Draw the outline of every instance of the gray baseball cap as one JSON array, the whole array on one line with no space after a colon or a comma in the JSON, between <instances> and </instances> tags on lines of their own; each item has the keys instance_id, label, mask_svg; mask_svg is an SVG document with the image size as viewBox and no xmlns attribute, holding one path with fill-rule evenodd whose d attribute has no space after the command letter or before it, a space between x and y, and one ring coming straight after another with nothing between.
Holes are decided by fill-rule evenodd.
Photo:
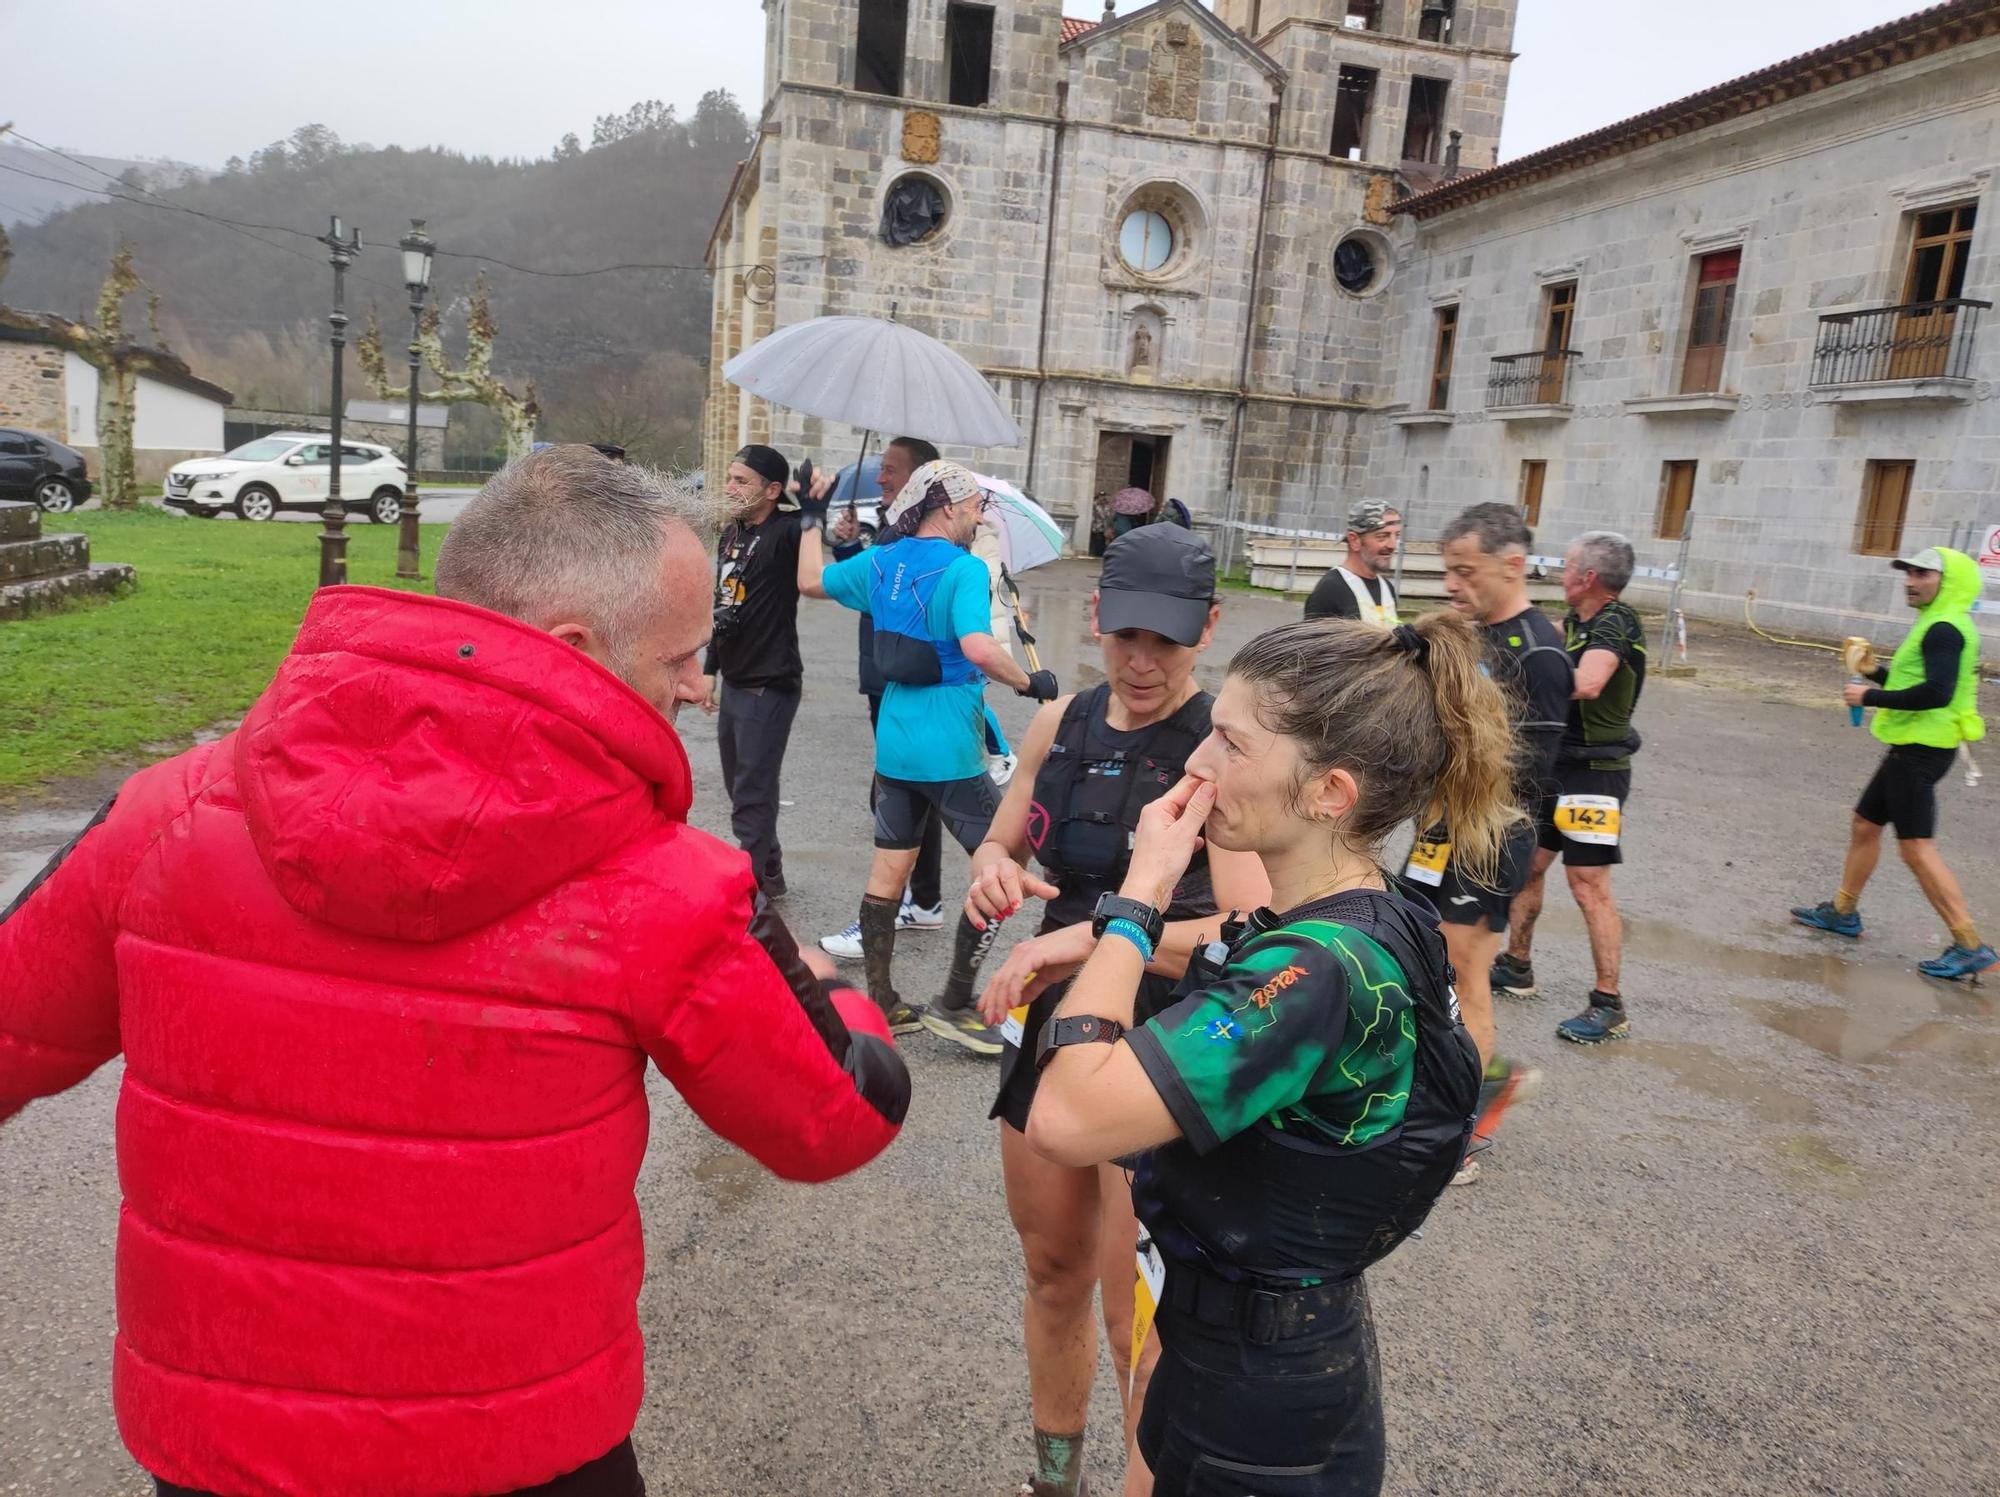
<instances>
[{"instance_id":1,"label":"gray baseball cap","mask_svg":"<svg viewBox=\"0 0 2000 1497\"><path fill-rule=\"evenodd\" d=\"M1918 570L1930 572L1943 572L1943 559L1937 548L1931 547L1919 551L1912 555L1898 558L1891 562L1892 567L1906 571Z\"/></svg>"},{"instance_id":2,"label":"gray baseball cap","mask_svg":"<svg viewBox=\"0 0 2000 1497\"><path fill-rule=\"evenodd\" d=\"M1391 521L1392 516L1400 519L1400 514L1384 501L1364 499L1357 501L1349 508L1347 529L1357 534L1368 534L1384 529Z\"/></svg>"},{"instance_id":3,"label":"gray baseball cap","mask_svg":"<svg viewBox=\"0 0 2000 1497\"><path fill-rule=\"evenodd\" d=\"M1106 548L1099 580L1098 625L1104 633L1136 628L1154 632L1185 646L1199 644L1215 594L1215 557L1207 542L1179 525L1157 524L1139 527L1116 539Z\"/></svg>"}]
</instances>

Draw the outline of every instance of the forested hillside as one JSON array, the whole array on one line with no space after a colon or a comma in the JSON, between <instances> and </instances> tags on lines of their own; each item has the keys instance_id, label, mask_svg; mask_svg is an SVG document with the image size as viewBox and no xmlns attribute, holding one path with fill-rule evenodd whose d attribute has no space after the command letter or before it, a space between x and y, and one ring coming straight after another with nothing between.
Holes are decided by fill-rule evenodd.
<instances>
[{"instance_id":1,"label":"forested hillside","mask_svg":"<svg viewBox=\"0 0 2000 1497\"><path fill-rule=\"evenodd\" d=\"M619 271L583 276L534 274L461 256L481 255L533 271L570 272L629 262L698 267L732 170L749 148L750 126L732 97L716 91L686 119L654 101L599 119L590 147L568 136L549 158L527 162L463 156L445 150L350 147L322 127L306 126L205 181L158 193L101 184L142 202L99 201L13 232L13 263L0 297L13 306L87 315L116 244L131 242L138 272L160 297L160 325L168 343L201 374L235 390L240 405L325 409L325 321L333 278L322 249L289 229L319 235L333 213L361 231L366 247L349 277L348 302L357 335L371 306L380 312L393 376L398 379L409 320L395 241L419 217L441 248L434 275L449 346L462 346L466 293L483 270L500 330L494 367L511 381L534 380L542 398L544 435L576 440L621 440L658 461L691 460L702 378L697 360L707 350L708 281L700 269ZM261 227L231 228L197 213ZM368 394L350 363L350 389Z\"/></svg>"}]
</instances>

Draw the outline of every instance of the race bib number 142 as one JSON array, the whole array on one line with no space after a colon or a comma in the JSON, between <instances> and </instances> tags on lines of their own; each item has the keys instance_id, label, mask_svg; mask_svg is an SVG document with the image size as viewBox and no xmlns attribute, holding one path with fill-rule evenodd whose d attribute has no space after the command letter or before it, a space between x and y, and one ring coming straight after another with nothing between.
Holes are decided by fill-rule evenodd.
<instances>
[{"instance_id":1,"label":"race bib number 142","mask_svg":"<svg viewBox=\"0 0 2000 1497\"><path fill-rule=\"evenodd\" d=\"M1554 818L1555 827L1566 839L1583 844L1616 846L1620 838L1621 809L1619 800L1614 797L1590 795L1563 795L1558 801Z\"/></svg>"}]
</instances>

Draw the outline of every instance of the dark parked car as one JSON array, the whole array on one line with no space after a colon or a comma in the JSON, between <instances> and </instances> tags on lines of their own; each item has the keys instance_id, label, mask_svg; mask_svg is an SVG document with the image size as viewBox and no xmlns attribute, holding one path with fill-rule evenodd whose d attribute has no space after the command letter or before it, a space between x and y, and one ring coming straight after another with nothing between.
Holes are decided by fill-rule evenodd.
<instances>
[{"instance_id":1,"label":"dark parked car","mask_svg":"<svg viewBox=\"0 0 2000 1497\"><path fill-rule=\"evenodd\" d=\"M27 500L37 503L43 511L54 514L67 513L90 498L92 490L84 458L71 448L46 437L20 429L0 428L0 500Z\"/></svg>"}]
</instances>

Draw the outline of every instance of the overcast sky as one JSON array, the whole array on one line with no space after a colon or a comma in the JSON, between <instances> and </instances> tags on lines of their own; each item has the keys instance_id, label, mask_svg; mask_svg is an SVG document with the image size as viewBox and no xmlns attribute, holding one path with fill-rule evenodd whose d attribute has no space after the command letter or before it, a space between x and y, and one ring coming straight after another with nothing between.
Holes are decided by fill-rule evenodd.
<instances>
[{"instance_id":1,"label":"overcast sky","mask_svg":"<svg viewBox=\"0 0 2000 1497\"><path fill-rule=\"evenodd\" d=\"M593 117L655 96L688 110L707 88L729 87L753 114L761 103L762 6L755 0L346 0L325 4L248 4L241 0L0 0L0 37L8 61L0 115L40 141L108 157L166 157L216 167L312 121L327 124L352 143L448 146L477 155L546 155L567 130L588 140ZM1523 0L1502 156L1522 154L1919 8L1915 0L1575 0ZM1101 0L1070 0L1072 14L1096 16ZM1144 0L1120 0L1120 12L1138 9Z\"/></svg>"}]
</instances>

